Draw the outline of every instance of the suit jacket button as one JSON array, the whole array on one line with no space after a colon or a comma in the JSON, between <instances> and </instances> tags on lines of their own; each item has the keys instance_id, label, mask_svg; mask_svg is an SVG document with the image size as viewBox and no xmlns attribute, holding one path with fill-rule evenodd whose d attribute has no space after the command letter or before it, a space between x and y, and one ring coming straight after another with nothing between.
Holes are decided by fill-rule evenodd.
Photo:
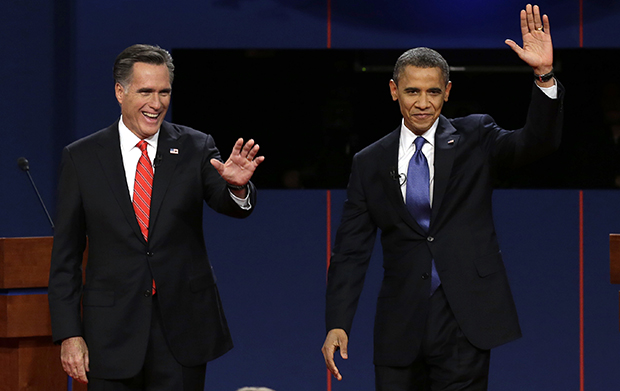
<instances>
[{"instance_id":1,"label":"suit jacket button","mask_svg":"<svg viewBox=\"0 0 620 391\"><path fill-rule=\"evenodd\" d=\"M144 296L147 297L153 296L152 295L151 290L147 290L144 292Z\"/></svg>"},{"instance_id":2,"label":"suit jacket button","mask_svg":"<svg viewBox=\"0 0 620 391\"><path fill-rule=\"evenodd\" d=\"M153 254L152 252L147 252L146 255L150 257L154 255Z\"/></svg>"},{"instance_id":3,"label":"suit jacket button","mask_svg":"<svg viewBox=\"0 0 620 391\"><path fill-rule=\"evenodd\" d=\"M434 237L430 236L428 238L427 236L427 240L428 242L432 242L434 241Z\"/></svg>"},{"instance_id":4,"label":"suit jacket button","mask_svg":"<svg viewBox=\"0 0 620 391\"><path fill-rule=\"evenodd\" d=\"M430 277L428 273L423 273L421 277L423 280L427 280Z\"/></svg>"}]
</instances>

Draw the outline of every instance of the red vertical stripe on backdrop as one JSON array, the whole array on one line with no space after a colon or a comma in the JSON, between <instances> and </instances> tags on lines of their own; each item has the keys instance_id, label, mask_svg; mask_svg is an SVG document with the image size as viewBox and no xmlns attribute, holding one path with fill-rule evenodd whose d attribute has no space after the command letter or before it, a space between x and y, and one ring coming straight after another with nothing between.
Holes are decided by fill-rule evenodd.
<instances>
[{"instance_id":1,"label":"red vertical stripe on backdrop","mask_svg":"<svg viewBox=\"0 0 620 391\"><path fill-rule=\"evenodd\" d=\"M580 315L579 324L579 346L580 356L579 358L580 362L579 366L580 370L580 391L584 391L584 233L583 202L583 189L579 193L579 311Z\"/></svg>"},{"instance_id":2,"label":"red vertical stripe on backdrop","mask_svg":"<svg viewBox=\"0 0 620 391\"><path fill-rule=\"evenodd\" d=\"M331 191L327 189L326 196L326 220L327 224L326 229L327 234L326 241L326 249L327 265L327 269L329 268L331 255Z\"/></svg>"},{"instance_id":3,"label":"red vertical stripe on backdrop","mask_svg":"<svg viewBox=\"0 0 620 391\"><path fill-rule=\"evenodd\" d=\"M327 48L331 48L331 0L327 0Z\"/></svg>"},{"instance_id":4,"label":"red vertical stripe on backdrop","mask_svg":"<svg viewBox=\"0 0 620 391\"><path fill-rule=\"evenodd\" d=\"M331 191L327 189L326 196L326 249L326 269L329 269L331 254ZM332 381L331 372L327 369L327 391L331 391L331 383ZM326 280L327 278L327 272L326 274Z\"/></svg>"},{"instance_id":5,"label":"red vertical stripe on backdrop","mask_svg":"<svg viewBox=\"0 0 620 391\"><path fill-rule=\"evenodd\" d=\"M579 47L583 49L583 0L580 0L579 3Z\"/></svg>"}]
</instances>

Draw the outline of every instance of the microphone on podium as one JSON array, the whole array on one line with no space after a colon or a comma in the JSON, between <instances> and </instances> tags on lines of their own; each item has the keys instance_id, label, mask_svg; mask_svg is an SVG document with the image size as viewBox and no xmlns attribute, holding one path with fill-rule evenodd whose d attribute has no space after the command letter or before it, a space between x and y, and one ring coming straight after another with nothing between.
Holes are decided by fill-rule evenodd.
<instances>
[{"instance_id":1,"label":"microphone on podium","mask_svg":"<svg viewBox=\"0 0 620 391\"><path fill-rule=\"evenodd\" d=\"M39 200L41 205L43 208L50 223L52 230L55 228L53 222L43 201L33 179L30 173L29 161L25 157L21 157L17 159L18 167L23 171L27 173L34 190Z\"/></svg>"}]
</instances>

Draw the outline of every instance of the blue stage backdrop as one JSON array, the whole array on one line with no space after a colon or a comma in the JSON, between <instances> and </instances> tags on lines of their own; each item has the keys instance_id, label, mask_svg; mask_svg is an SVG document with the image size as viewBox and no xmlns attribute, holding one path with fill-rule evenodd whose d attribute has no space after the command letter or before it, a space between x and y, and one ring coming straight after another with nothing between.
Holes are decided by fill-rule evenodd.
<instances>
[{"instance_id":1,"label":"blue stage backdrop","mask_svg":"<svg viewBox=\"0 0 620 391\"><path fill-rule=\"evenodd\" d=\"M616 364L620 358L620 345L618 287L609 283L609 233L620 233L620 191L534 190L498 190L493 197L496 225L524 334L523 338L493 350L489 391L556 390L577 389L583 380L586 390L613 390L617 385ZM208 209L204 213L205 237L236 347L224 356L208 365L206 390L235 390L244 386L266 386L278 391L328 391L326 373L320 349L324 336L324 296L328 247L335 235L345 194L345 190L259 190L257 209L248 219L238 220L219 215ZM350 337L349 361L337 360L345 379L341 383L333 382L331 390L369 391L373 390L372 331L375 302L382 275L380 244L376 244L365 287Z\"/></svg>"},{"instance_id":2,"label":"blue stage backdrop","mask_svg":"<svg viewBox=\"0 0 620 391\"><path fill-rule=\"evenodd\" d=\"M609 283L608 234L620 231L620 191L535 190L499 190L493 195L497 229L524 333L523 338L493 350L489 390L494 391L579 390L582 353L585 390L612 390L617 387L616 364L620 358L620 345L618 287ZM237 221L207 211L205 218L206 236L236 347L228 355L208 365L207 390L235 390L243 386L267 386L279 391L291 390L306 391L326 390L326 374L320 349L325 333L323 319L328 216L327 212L328 196L331 200L331 234L335 236L345 195L344 191L268 191L259 191L257 210L249 219ZM372 330L375 302L382 274L380 248L377 244L351 334L348 361L338 360L345 380L331 384L334 391L373 391ZM580 274L584 277L584 308L580 310ZM584 319L583 335L586 349L580 350L580 317ZM580 269L580 235L584 243L583 269ZM580 222L580 210L583 211L583 231Z\"/></svg>"}]
</instances>

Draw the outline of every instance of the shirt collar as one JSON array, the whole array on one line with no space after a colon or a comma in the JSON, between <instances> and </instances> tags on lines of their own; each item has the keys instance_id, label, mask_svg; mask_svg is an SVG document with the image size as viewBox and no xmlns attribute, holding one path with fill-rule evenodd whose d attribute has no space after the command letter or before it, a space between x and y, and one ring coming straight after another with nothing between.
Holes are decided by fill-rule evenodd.
<instances>
[{"instance_id":1,"label":"shirt collar","mask_svg":"<svg viewBox=\"0 0 620 391\"><path fill-rule=\"evenodd\" d=\"M400 140L400 146L403 151L405 151L412 147L414 141L418 136L406 127L403 119L401 123ZM435 135L438 126L439 118L433 123L433 124L426 132L421 135L421 137L424 137L427 142L432 146L434 145Z\"/></svg>"},{"instance_id":2,"label":"shirt collar","mask_svg":"<svg viewBox=\"0 0 620 391\"><path fill-rule=\"evenodd\" d=\"M124 123L121 115L118 126L119 132L121 150L123 153L127 152L136 147L141 139L132 132ZM159 130L152 136L144 139L149 145L155 149L157 148L157 144L160 131Z\"/></svg>"}]
</instances>

